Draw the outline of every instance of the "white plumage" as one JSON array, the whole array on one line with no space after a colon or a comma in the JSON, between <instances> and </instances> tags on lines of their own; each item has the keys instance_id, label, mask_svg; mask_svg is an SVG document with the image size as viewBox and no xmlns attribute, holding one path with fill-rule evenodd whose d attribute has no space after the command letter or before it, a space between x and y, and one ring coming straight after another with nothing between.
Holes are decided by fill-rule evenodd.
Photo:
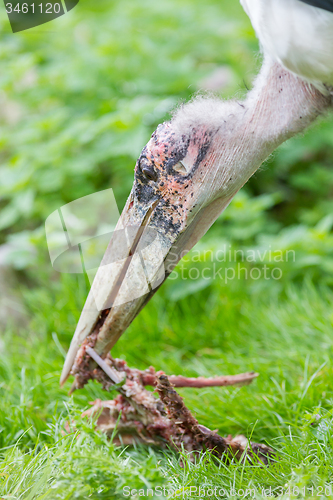
<instances>
[{"instance_id":1,"label":"white plumage","mask_svg":"<svg viewBox=\"0 0 333 500\"><path fill-rule=\"evenodd\" d=\"M269 54L287 69L307 81L313 84L323 93L327 93L327 86L333 86L333 13L316 7L311 6L298 0L241 0L244 9L249 16L265 53Z\"/></svg>"}]
</instances>

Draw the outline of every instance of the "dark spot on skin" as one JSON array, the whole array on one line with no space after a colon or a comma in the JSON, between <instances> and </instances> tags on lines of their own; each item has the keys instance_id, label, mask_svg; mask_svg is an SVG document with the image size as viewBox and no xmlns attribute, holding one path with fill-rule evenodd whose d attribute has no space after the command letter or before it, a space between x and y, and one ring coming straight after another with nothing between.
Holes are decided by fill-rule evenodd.
<instances>
[{"instance_id":1,"label":"dark spot on skin","mask_svg":"<svg viewBox=\"0 0 333 500\"><path fill-rule=\"evenodd\" d=\"M151 185L150 186L146 179L144 183L142 183L137 177L137 181L135 183L134 190L135 196L143 207L149 205L153 200L159 198L158 194L154 188L155 187Z\"/></svg>"},{"instance_id":2,"label":"dark spot on skin","mask_svg":"<svg viewBox=\"0 0 333 500\"><path fill-rule=\"evenodd\" d=\"M206 155L211 144L212 137L216 134L217 131L210 131L205 134L205 140L201 146L198 153L194 166L191 172L192 175L203 161Z\"/></svg>"},{"instance_id":3,"label":"dark spot on skin","mask_svg":"<svg viewBox=\"0 0 333 500\"><path fill-rule=\"evenodd\" d=\"M160 204L157 208L154 214L154 224L158 229L163 231L164 234L172 234L177 233L182 223L178 222L175 223L172 217L168 217L165 213L164 208L164 200L161 200Z\"/></svg>"}]
</instances>

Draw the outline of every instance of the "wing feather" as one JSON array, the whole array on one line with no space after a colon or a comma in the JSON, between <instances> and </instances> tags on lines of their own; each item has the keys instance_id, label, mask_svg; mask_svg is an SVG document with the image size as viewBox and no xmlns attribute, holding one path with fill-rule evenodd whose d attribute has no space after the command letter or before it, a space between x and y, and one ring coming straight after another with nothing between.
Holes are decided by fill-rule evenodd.
<instances>
[{"instance_id":1,"label":"wing feather","mask_svg":"<svg viewBox=\"0 0 333 500\"><path fill-rule=\"evenodd\" d=\"M287 69L311 83L324 93L328 92L326 86L333 86L333 0L241 0L242 5L249 16L265 53L270 55Z\"/></svg>"},{"instance_id":2,"label":"wing feather","mask_svg":"<svg viewBox=\"0 0 333 500\"><path fill-rule=\"evenodd\" d=\"M333 0L299 0L302 2L315 7L323 9L328 11L333 12Z\"/></svg>"}]
</instances>

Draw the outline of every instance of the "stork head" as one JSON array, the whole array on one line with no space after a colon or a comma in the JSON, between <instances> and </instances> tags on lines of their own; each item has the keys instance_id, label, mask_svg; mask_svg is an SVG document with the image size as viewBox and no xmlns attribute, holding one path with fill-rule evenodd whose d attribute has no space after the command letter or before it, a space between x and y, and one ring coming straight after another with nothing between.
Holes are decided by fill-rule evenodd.
<instances>
[{"instance_id":1,"label":"stork head","mask_svg":"<svg viewBox=\"0 0 333 500\"><path fill-rule=\"evenodd\" d=\"M171 261L175 261L175 244L181 238L184 243L186 239L186 245L177 246L177 252L188 251L193 245L194 220L214 199L218 193L212 191L217 169L216 160L217 143L219 139L218 128L206 126L194 126L186 130L180 130L173 122L167 122L158 126L147 145L143 149L135 167L135 179L127 210L133 214L133 223L139 225L149 211L149 219L147 223L150 229L157 232L162 239L169 241L170 246L167 256L173 249ZM172 270L170 266L166 270L168 274Z\"/></svg>"},{"instance_id":2,"label":"stork head","mask_svg":"<svg viewBox=\"0 0 333 500\"><path fill-rule=\"evenodd\" d=\"M245 115L245 109L234 102L224 102L219 99L200 97L185 105L176 112L172 120L159 125L142 151L136 163L134 182L131 193L122 215L122 223L126 226L131 225L139 227L143 225L156 232L163 241L167 241L168 248L165 257L166 273L169 274L179 259L189 251L198 240L205 233L221 211L244 182L245 174L237 163L237 136L242 134L239 125L241 121L239 117Z\"/></svg>"},{"instance_id":3,"label":"stork head","mask_svg":"<svg viewBox=\"0 0 333 500\"><path fill-rule=\"evenodd\" d=\"M107 352L113 345L179 261L205 233L244 181L230 166L228 151L228 137L234 128L235 114L244 111L233 103L229 104L214 100L204 100L202 114L200 100L179 110L172 120L159 125L137 160L133 187L96 277L79 321L64 368L61 381L66 380L82 341L93 331L102 310L111 308L98 334L95 348L100 355Z\"/></svg>"}]
</instances>

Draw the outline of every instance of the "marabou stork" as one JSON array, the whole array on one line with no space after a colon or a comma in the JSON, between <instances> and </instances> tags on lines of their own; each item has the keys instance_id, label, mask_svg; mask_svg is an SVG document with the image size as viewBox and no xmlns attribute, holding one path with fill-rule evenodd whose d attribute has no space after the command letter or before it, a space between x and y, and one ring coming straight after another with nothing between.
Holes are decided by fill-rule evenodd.
<instances>
[{"instance_id":1,"label":"marabou stork","mask_svg":"<svg viewBox=\"0 0 333 500\"><path fill-rule=\"evenodd\" d=\"M283 142L305 129L320 115L332 107L333 85L333 0L240 0L249 16L260 42L265 60L253 88L243 102L234 101L224 102L218 99L199 97L179 108L171 120L160 125L144 148L136 164L134 184L91 289L77 326L63 369L61 384L65 382L71 370L75 375L78 387L83 360L87 360L87 354L81 345L88 336L96 352L103 357L112 347L179 261L206 232L240 189L270 154Z\"/></svg>"}]
</instances>

